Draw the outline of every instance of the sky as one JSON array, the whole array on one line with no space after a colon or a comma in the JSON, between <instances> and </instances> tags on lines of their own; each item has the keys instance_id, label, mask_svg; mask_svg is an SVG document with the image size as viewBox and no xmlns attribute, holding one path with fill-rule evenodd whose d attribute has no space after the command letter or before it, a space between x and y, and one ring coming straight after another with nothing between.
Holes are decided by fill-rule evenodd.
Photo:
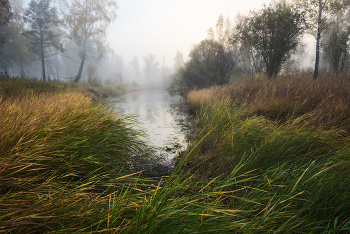
<instances>
[{"instance_id":1,"label":"sky","mask_svg":"<svg viewBox=\"0 0 350 234\"><path fill-rule=\"evenodd\" d=\"M172 66L177 51L183 53L185 60L193 46L207 37L207 31L209 27L215 28L216 22L221 13L224 17L228 16L233 19L237 13L246 14L252 9L256 9L261 7L263 3L268 3L268 0L182 0L116 0L119 7L117 11L117 20L108 28L108 41L111 47L117 55L122 55L125 63L128 63L135 54L140 60L146 55L152 53L156 55L157 60L161 62L164 55L167 65Z\"/></svg>"}]
</instances>

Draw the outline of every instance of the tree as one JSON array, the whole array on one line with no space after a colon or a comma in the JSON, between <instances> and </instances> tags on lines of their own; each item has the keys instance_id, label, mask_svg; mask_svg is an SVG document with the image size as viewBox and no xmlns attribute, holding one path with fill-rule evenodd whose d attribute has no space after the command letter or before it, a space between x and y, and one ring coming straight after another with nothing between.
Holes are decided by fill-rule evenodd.
<instances>
[{"instance_id":1,"label":"tree","mask_svg":"<svg viewBox=\"0 0 350 234\"><path fill-rule=\"evenodd\" d=\"M28 43L28 39L21 34L25 32L23 16L25 11L23 7L23 0L10 0L11 12L12 16L10 21L6 26L2 27L3 33L4 31L7 38L5 43L0 50L0 65L4 70L9 72L10 67L15 67L13 66L19 65L20 69L20 75L24 77L24 72L23 68L26 63L28 63L29 57L29 53L25 45Z\"/></svg>"},{"instance_id":2,"label":"tree","mask_svg":"<svg viewBox=\"0 0 350 234\"><path fill-rule=\"evenodd\" d=\"M139 65L139 61L137 57L138 56L134 56L132 60L130 62L131 67L135 70L136 74L137 75L141 75Z\"/></svg>"},{"instance_id":3,"label":"tree","mask_svg":"<svg viewBox=\"0 0 350 234\"><path fill-rule=\"evenodd\" d=\"M172 83L168 90L171 95L179 94L185 96L189 90L195 88L204 88L215 85L220 85L228 83L231 75L236 65L232 51L227 51L222 44L216 41L207 39L202 41L197 45L194 48L190 53L190 60L185 65L177 71L173 77Z\"/></svg>"},{"instance_id":4,"label":"tree","mask_svg":"<svg viewBox=\"0 0 350 234\"><path fill-rule=\"evenodd\" d=\"M10 20L12 15L11 10L10 4L8 0L0 0L0 46L2 46L5 42L6 36L4 31L2 30L6 27Z\"/></svg>"},{"instance_id":5,"label":"tree","mask_svg":"<svg viewBox=\"0 0 350 234\"><path fill-rule=\"evenodd\" d=\"M320 45L322 33L333 23L337 15L346 10L350 3L350 0L294 0L300 8L304 10L307 16L309 23L309 27L312 32L316 30L316 56L314 72L313 78L317 79L319 71L320 57L320 49L321 45Z\"/></svg>"},{"instance_id":6,"label":"tree","mask_svg":"<svg viewBox=\"0 0 350 234\"><path fill-rule=\"evenodd\" d=\"M184 63L183 54L181 52L177 51L176 54L176 56L174 58L174 66L175 70L177 70L182 67L183 67Z\"/></svg>"},{"instance_id":7,"label":"tree","mask_svg":"<svg viewBox=\"0 0 350 234\"><path fill-rule=\"evenodd\" d=\"M239 39L248 43L260 54L263 59L265 66L267 75L270 79L276 77L280 71L284 62L286 62L290 56L291 51L295 50L304 31L304 21L305 23L304 15L296 9L282 1L277 3L276 6L270 5L268 6L264 5L262 9L257 11L252 11L245 21L238 25L237 29L238 33L235 39Z\"/></svg>"},{"instance_id":8,"label":"tree","mask_svg":"<svg viewBox=\"0 0 350 234\"><path fill-rule=\"evenodd\" d=\"M164 55L163 54L162 64L160 68L160 74L162 81L163 85L167 85L169 82L171 76L171 72L170 68L166 65L166 60Z\"/></svg>"},{"instance_id":9,"label":"tree","mask_svg":"<svg viewBox=\"0 0 350 234\"><path fill-rule=\"evenodd\" d=\"M149 54L145 57L143 57L145 65L144 70L145 75L147 79L151 79L151 77L155 75L155 73L159 71L159 63L156 59L155 55L153 54Z\"/></svg>"},{"instance_id":10,"label":"tree","mask_svg":"<svg viewBox=\"0 0 350 234\"><path fill-rule=\"evenodd\" d=\"M350 57L349 53L350 51L349 40L350 42L350 27L341 27L343 26L336 23L332 29L331 29L327 39L326 38L326 43L324 47L324 56L329 63L334 73L337 75L344 73L349 69Z\"/></svg>"},{"instance_id":11,"label":"tree","mask_svg":"<svg viewBox=\"0 0 350 234\"><path fill-rule=\"evenodd\" d=\"M264 69L264 62L261 55L252 47L252 45L245 40L241 40L238 44L236 44L238 50L237 67L238 72L252 76L254 74L258 73L262 73Z\"/></svg>"},{"instance_id":12,"label":"tree","mask_svg":"<svg viewBox=\"0 0 350 234\"><path fill-rule=\"evenodd\" d=\"M60 1L61 13L63 16L63 23L66 28L66 34L67 38L73 41L77 45L80 59L80 64L78 72L73 82L78 82L81 77L85 62L89 53L99 53L101 58L103 54L101 50L103 42L101 39L106 33L107 28L116 18L116 10L119 9L115 0L63 0Z\"/></svg>"},{"instance_id":13,"label":"tree","mask_svg":"<svg viewBox=\"0 0 350 234\"><path fill-rule=\"evenodd\" d=\"M36 57L40 58L42 66L42 71L43 81L46 81L45 64L45 59L48 55L48 50L53 47L58 48L59 46L55 39L59 36L53 33L52 28L58 25L58 20L56 8L50 6L51 0L39 0L41 1L32 0L30 1L29 8L25 13L24 21L30 25L30 30L25 31L24 35L29 38L30 42L28 45L29 51L33 53Z\"/></svg>"},{"instance_id":14,"label":"tree","mask_svg":"<svg viewBox=\"0 0 350 234\"><path fill-rule=\"evenodd\" d=\"M217 21L215 31L217 32L214 32L214 30L211 26L207 31L207 39L210 40L214 40L218 42L223 45L226 50L232 50L233 46L231 42L231 37L234 31L234 26L232 22L228 17L225 19L222 14L220 14Z\"/></svg>"},{"instance_id":15,"label":"tree","mask_svg":"<svg viewBox=\"0 0 350 234\"><path fill-rule=\"evenodd\" d=\"M205 39L211 40L215 40L215 33L212 27L210 27L207 31L207 38Z\"/></svg>"},{"instance_id":16,"label":"tree","mask_svg":"<svg viewBox=\"0 0 350 234\"><path fill-rule=\"evenodd\" d=\"M212 40L217 42L223 46L225 50L226 51L231 53L233 57L234 63L236 64L239 58L238 54L239 54L238 46L235 43L235 45L231 42L232 38L231 38L234 33L235 28L233 23L229 17L224 18L222 14L220 14L217 21L214 33L214 29L210 27L207 31L207 40Z\"/></svg>"},{"instance_id":17,"label":"tree","mask_svg":"<svg viewBox=\"0 0 350 234\"><path fill-rule=\"evenodd\" d=\"M226 50L228 50L232 49L231 37L234 32L234 26L232 22L229 17L224 18L222 14L220 14L217 21L216 26L216 40L223 45Z\"/></svg>"}]
</instances>

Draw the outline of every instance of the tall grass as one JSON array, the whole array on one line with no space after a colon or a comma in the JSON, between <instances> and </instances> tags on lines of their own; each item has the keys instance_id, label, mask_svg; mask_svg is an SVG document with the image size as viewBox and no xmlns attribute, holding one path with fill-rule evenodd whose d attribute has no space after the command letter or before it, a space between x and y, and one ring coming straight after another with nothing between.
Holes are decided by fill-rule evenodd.
<instances>
[{"instance_id":1,"label":"tall grass","mask_svg":"<svg viewBox=\"0 0 350 234\"><path fill-rule=\"evenodd\" d=\"M145 188L136 195L132 193L132 187L122 192L122 196L117 196L112 199L111 211L105 219L110 225L104 231L112 233L322 233L326 232L333 233L344 232L349 229L350 221L348 217L338 216L334 219L316 218L305 214L312 207L305 198L308 192L306 184L318 176L322 176L327 170L331 170L331 166L325 167L320 170L312 163L299 168L292 168L287 175L287 164L272 168L265 172L245 171L245 158L233 168L230 174L200 181L196 181L191 178L191 171L183 172L182 165L191 154L188 154L167 179L151 189ZM123 201L128 201L134 208L128 217L121 215ZM121 226L119 220L124 218Z\"/></svg>"},{"instance_id":2,"label":"tall grass","mask_svg":"<svg viewBox=\"0 0 350 234\"><path fill-rule=\"evenodd\" d=\"M211 101L225 97L228 97L235 106L244 106L241 112L242 117L259 116L263 116L268 119L273 120L277 120L282 122L292 118L294 119L298 117L303 116L300 122L310 126L319 127L326 129L337 127L348 131L350 126L347 121L350 116L350 108L348 104L350 101L350 79L345 79L333 78L322 79L315 81L302 77L280 77L276 80L252 79L235 79L228 85L220 87L215 87L201 91L194 91L189 94L189 101L196 105L209 98Z\"/></svg>"},{"instance_id":3,"label":"tall grass","mask_svg":"<svg viewBox=\"0 0 350 234\"><path fill-rule=\"evenodd\" d=\"M47 93L72 92L78 92L83 93L91 98L95 101L100 101L110 97L120 96L126 92L126 88L116 84L106 85L92 86L88 84L84 83L60 82L45 82L34 80L14 78L12 80L6 79L0 79L0 93L3 95L3 99L12 98L25 93L32 93L36 94Z\"/></svg>"},{"instance_id":4,"label":"tall grass","mask_svg":"<svg viewBox=\"0 0 350 234\"><path fill-rule=\"evenodd\" d=\"M36 94L28 93L0 101L0 233L345 233L350 231L349 172L349 138L342 126L334 127L323 125L305 125L301 120L305 115L290 115L282 120L248 112L250 103L248 99L236 99L224 92L228 86L209 90L195 91L189 95L189 102L198 109L198 128L195 134L197 143L180 161L169 176L157 179L143 178L141 172L134 171L133 161L147 153L147 147L138 138L144 134L131 128L135 123L132 118L119 118L106 107L97 103L92 104L90 99L81 93L61 92Z\"/></svg>"},{"instance_id":5,"label":"tall grass","mask_svg":"<svg viewBox=\"0 0 350 234\"><path fill-rule=\"evenodd\" d=\"M197 140L201 138L209 132L212 132L198 147L196 151L189 157L188 168L198 165L196 173L197 178L215 178L219 176L226 176L243 161L245 165L243 171L253 171L260 179L264 178L266 183L251 181L251 186L271 191L276 197L287 190L300 192L299 199L289 211L306 223L310 229L305 228L306 233L321 233L335 225L349 225L348 220L350 216L350 180L348 176L350 172L349 129L350 109L346 103L350 96L349 90L350 84L347 80L324 80L316 82L294 78L288 80L281 79L275 81L253 80L239 82L221 87L215 87L205 90L192 91L188 96L188 102L196 109L199 122L196 134ZM272 184L277 181L277 185Z\"/></svg>"},{"instance_id":6,"label":"tall grass","mask_svg":"<svg viewBox=\"0 0 350 234\"><path fill-rule=\"evenodd\" d=\"M80 93L32 94L25 94L0 102L0 195L0 232L28 233L33 232L53 232L57 229L66 232L72 232L77 228L94 222L105 211L104 198L110 189L115 187L123 179L118 179L132 172L130 166L136 155L143 155L147 149L144 143L137 139L144 133L131 129L134 119L128 118L117 118L116 115L98 103L92 104L89 98Z\"/></svg>"}]
</instances>

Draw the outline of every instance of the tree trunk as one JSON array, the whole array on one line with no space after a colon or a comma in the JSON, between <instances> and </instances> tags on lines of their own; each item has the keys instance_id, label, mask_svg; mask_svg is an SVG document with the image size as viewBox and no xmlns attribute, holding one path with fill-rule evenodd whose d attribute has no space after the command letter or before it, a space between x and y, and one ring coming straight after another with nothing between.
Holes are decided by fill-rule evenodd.
<instances>
[{"instance_id":1,"label":"tree trunk","mask_svg":"<svg viewBox=\"0 0 350 234\"><path fill-rule=\"evenodd\" d=\"M320 42L322 27L321 29L322 17L322 4L321 0L319 0L319 9L318 26L317 34L316 45L316 55L315 66L313 78L315 81L318 78L320 54Z\"/></svg>"},{"instance_id":2,"label":"tree trunk","mask_svg":"<svg viewBox=\"0 0 350 234\"><path fill-rule=\"evenodd\" d=\"M5 58L4 65L5 71L6 73L4 74L9 74L9 65L8 60L9 62L7 47L6 43L4 46L3 44L4 48Z\"/></svg>"},{"instance_id":3,"label":"tree trunk","mask_svg":"<svg viewBox=\"0 0 350 234\"><path fill-rule=\"evenodd\" d=\"M20 78L25 78L26 77L23 67L23 63L21 59L20 62Z\"/></svg>"},{"instance_id":4,"label":"tree trunk","mask_svg":"<svg viewBox=\"0 0 350 234\"><path fill-rule=\"evenodd\" d=\"M80 80L82 73L85 61L85 52L82 57L80 67L77 75L75 79L74 78L74 82L78 82Z\"/></svg>"},{"instance_id":5,"label":"tree trunk","mask_svg":"<svg viewBox=\"0 0 350 234\"><path fill-rule=\"evenodd\" d=\"M87 51L86 53L86 46L88 45L86 45L88 37L87 32L87 25L85 24L87 24L85 21L84 28L84 40L82 56L81 61L80 67L77 75L75 79L74 78L74 82L78 82L80 80L82 73L85 61ZM85 2L86 4L86 9L88 8L87 5L87 1Z\"/></svg>"},{"instance_id":6,"label":"tree trunk","mask_svg":"<svg viewBox=\"0 0 350 234\"><path fill-rule=\"evenodd\" d=\"M45 66L44 53L44 47L43 40L43 36L42 31L40 36L41 48L41 53L42 67L43 77L43 81L46 82Z\"/></svg>"}]
</instances>

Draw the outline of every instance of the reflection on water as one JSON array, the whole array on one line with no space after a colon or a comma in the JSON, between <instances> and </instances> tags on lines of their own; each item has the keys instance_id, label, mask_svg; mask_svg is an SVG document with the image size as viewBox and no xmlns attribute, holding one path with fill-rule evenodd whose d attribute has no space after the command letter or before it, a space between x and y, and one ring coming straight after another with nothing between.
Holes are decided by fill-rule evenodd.
<instances>
[{"instance_id":1,"label":"reflection on water","mask_svg":"<svg viewBox=\"0 0 350 234\"><path fill-rule=\"evenodd\" d=\"M185 135L188 130L187 124L190 117L184 110L184 105L182 97L171 97L166 91L160 90L149 90L140 92L127 94L121 97L110 99L109 103L113 105L117 113L123 115L134 115L142 128L146 131L149 137L146 140L148 144L156 149L158 154L165 158L167 163L171 164L176 155L176 151L179 145L180 150L184 150L188 144L185 139Z\"/></svg>"}]
</instances>

